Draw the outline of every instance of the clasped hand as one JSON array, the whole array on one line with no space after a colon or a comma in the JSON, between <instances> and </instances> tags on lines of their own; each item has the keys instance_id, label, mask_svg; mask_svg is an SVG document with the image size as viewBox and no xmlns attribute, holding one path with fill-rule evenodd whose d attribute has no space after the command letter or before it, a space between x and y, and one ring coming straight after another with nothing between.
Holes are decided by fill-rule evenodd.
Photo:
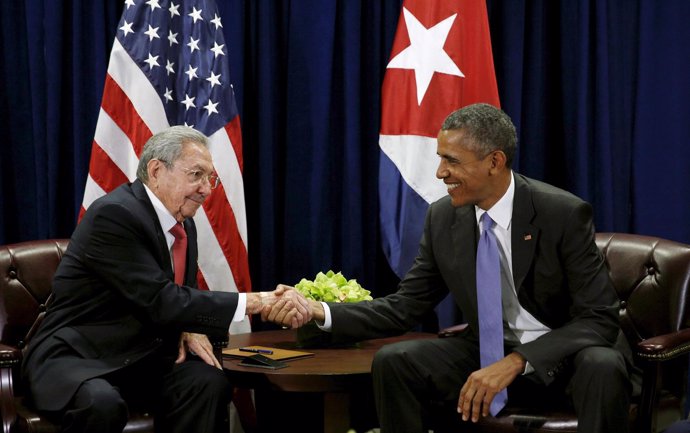
<instances>
[{"instance_id":1,"label":"clasped hand","mask_svg":"<svg viewBox=\"0 0 690 433\"><path fill-rule=\"evenodd\" d=\"M247 310L248 314L254 314L261 313L262 320L273 322L282 326L294 328L299 328L312 319L312 311L309 303L303 295L293 288L285 285L279 284L275 290L271 292L261 292L250 294L255 296L248 300Z\"/></svg>"}]
</instances>

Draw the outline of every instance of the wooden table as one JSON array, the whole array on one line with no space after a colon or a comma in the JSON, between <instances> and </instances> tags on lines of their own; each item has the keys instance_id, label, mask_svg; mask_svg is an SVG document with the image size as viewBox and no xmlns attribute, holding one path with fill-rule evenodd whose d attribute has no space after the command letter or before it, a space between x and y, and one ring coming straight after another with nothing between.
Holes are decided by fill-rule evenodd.
<instances>
[{"instance_id":1,"label":"wooden table","mask_svg":"<svg viewBox=\"0 0 690 433\"><path fill-rule=\"evenodd\" d=\"M409 333L401 336L364 341L351 346L338 348L302 349L297 347L295 330L278 330L232 335L228 347L232 348L253 345L258 345L314 352L315 356L287 361L288 367L276 370L269 370L239 366L237 359L225 358L222 365L234 386L254 389L260 431L285 431L290 424L302 431L345 432L352 426L351 407L367 400L367 408L357 408L357 416L371 416L375 414L371 397L371 365L375 353L384 345L405 340L425 338L436 338L436 334L422 333ZM304 428L300 423L306 418L315 416L315 411L322 408L323 417L311 428ZM280 408L290 407L285 412L300 412L280 414Z\"/></svg>"}]
</instances>

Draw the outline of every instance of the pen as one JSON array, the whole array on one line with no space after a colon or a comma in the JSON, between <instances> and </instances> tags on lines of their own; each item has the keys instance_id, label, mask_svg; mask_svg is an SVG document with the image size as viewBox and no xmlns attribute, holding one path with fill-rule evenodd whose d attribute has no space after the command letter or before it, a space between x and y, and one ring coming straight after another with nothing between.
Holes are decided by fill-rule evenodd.
<instances>
[{"instance_id":1,"label":"pen","mask_svg":"<svg viewBox=\"0 0 690 433\"><path fill-rule=\"evenodd\" d=\"M245 347L241 347L240 349L239 347L239 351L256 353L267 354L273 354L273 350L261 349L249 348Z\"/></svg>"}]
</instances>

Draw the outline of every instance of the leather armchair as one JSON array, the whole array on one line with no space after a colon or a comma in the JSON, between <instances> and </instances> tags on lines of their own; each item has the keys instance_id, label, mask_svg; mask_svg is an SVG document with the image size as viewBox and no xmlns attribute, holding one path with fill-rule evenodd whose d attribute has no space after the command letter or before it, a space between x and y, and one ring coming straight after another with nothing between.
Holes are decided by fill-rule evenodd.
<instances>
[{"instance_id":1,"label":"leather armchair","mask_svg":"<svg viewBox=\"0 0 690 433\"><path fill-rule=\"evenodd\" d=\"M47 433L57 432L59 427L39 415L24 404L24 390L21 383L20 370L22 358L22 350L30 340L42 318L51 293L52 278L67 247L68 240L64 239L25 242L11 245L0 246L0 416L2 420L2 433L34 432ZM140 432L153 432L153 418L147 414L130 412L130 419L124 431L129 433ZM220 360L220 349L226 345L227 341L213 342Z\"/></svg>"},{"instance_id":2,"label":"leather armchair","mask_svg":"<svg viewBox=\"0 0 690 433\"><path fill-rule=\"evenodd\" d=\"M636 365L643 371L641 395L633 400L630 410L631 433L658 433L673 422L683 417L690 346L690 246L654 237L614 233L597 233L596 242L604 257L612 280L620 299L620 314L621 326L633 351ZM476 424L461 422L460 432L577 432L577 418L572 410L537 410L511 406L510 401L508 406L497 418L487 417Z\"/></svg>"}]
</instances>

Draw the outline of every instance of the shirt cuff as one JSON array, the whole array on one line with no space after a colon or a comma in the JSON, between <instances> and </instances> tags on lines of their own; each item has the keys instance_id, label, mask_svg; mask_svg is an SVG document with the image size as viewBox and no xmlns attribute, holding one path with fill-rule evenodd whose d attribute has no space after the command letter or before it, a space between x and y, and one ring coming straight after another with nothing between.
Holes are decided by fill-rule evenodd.
<instances>
[{"instance_id":1,"label":"shirt cuff","mask_svg":"<svg viewBox=\"0 0 690 433\"><path fill-rule=\"evenodd\" d=\"M332 323L331 314L329 306L324 302L321 302L322 305L324 310L324 321L323 325L319 325L315 320L315 322L320 329L324 331L331 331Z\"/></svg>"},{"instance_id":2,"label":"shirt cuff","mask_svg":"<svg viewBox=\"0 0 690 433\"><path fill-rule=\"evenodd\" d=\"M246 315L247 293L238 293L238 300L236 310L232 318L232 322L239 322L243 320Z\"/></svg>"},{"instance_id":3,"label":"shirt cuff","mask_svg":"<svg viewBox=\"0 0 690 433\"><path fill-rule=\"evenodd\" d=\"M531 373L535 371L534 366L533 368L529 362L530 361L526 361L525 368L522 374L522 375L526 375Z\"/></svg>"}]
</instances>

